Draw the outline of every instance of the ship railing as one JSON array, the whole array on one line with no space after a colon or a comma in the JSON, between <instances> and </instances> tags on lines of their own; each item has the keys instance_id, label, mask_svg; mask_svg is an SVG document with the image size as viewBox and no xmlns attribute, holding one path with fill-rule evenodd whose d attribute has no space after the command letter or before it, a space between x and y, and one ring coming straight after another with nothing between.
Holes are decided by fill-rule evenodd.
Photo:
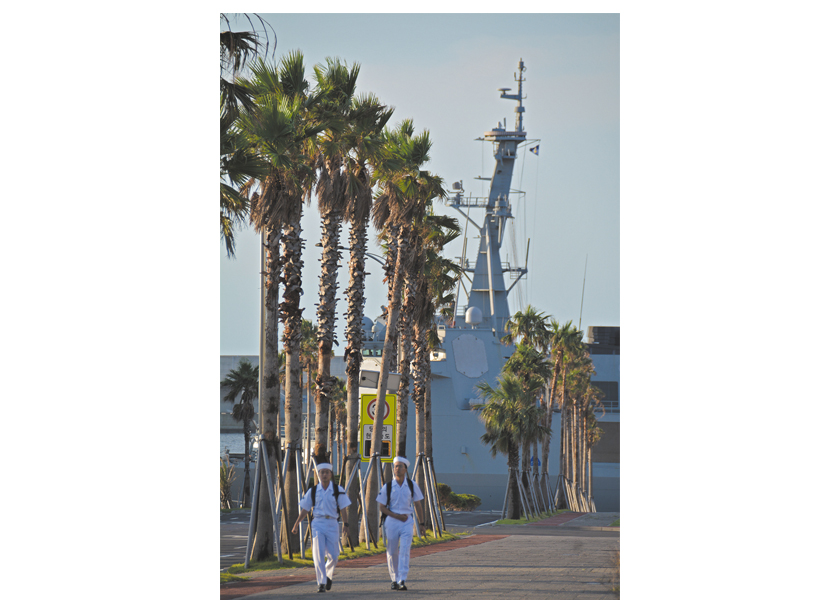
<instances>
[{"instance_id":1,"label":"ship railing","mask_svg":"<svg viewBox=\"0 0 840 600\"><path fill-rule=\"evenodd\" d=\"M460 196L456 196L448 201L447 206L482 207L484 208L488 206L489 200L487 197L468 196L466 197Z\"/></svg>"},{"instance_id":2,"label":"ship railing","mask_svg":"<svg viewBox=\"0 0 840 600\"><path fill-rule=\"evenodd\" d=\"M521 274L523 279L527 278L527 269L523 267L512 267L509 262L505 262L501 262L502 272L504 273L508 273L510 279L513 279Z\"/></svg>"}]
</instances>

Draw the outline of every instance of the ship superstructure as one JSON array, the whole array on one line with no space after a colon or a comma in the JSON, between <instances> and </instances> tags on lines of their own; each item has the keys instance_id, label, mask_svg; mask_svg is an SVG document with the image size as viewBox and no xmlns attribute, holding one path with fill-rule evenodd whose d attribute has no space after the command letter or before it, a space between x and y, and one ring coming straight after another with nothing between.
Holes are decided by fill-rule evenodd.
<instances>
[{"instance_id":1,"label":"ship superstructure","mask_svg":"<svg viewBox=\"0 0 840 600\"><path fill-rule=\"evenodd\" d=\"M470 262L465 255L460 258L470 286L463 311L458 309L453 319L439 320L438 333L443 346L432 355L432 380L431 384L433 439L433 455L438 481L450 485L455 492L477 494L482 500L481 509L502 509L508 472L505 456L491 457L488 447L479 442L485 429L473 407L482 402L474 387L481 381L494 383L515 347L501 343L505 324L510 316L508 294L527 271L527 267L514 267L502 262L500 252L508 219L514 218L511 212L511 185L518 148L527 141L523 123L524 112L522 87L525 63L519 60L516 94L509 93L511 88L501 88L501 97L516 101L514 130L507 130L504 121L483 134L483 140L492 143L495 162L492 177L480 177L491 181L489 194L485 197L466 195L461 182L455 182L448 204L463 215L469 224L479 230L480 244L475 259ZM373 324L370 348L381 348L385 321L380 318ZM363 361L362 370L379 371L379 358L371 351ZM463 210L476 207L484 208L484 215L478 223ZM410 434L407 438L407 455L414 456L414 439ZM413 431L414 410L409 410L409 431ZM505 274L516 280L508 287L505 282Z\"/></svg>"},{"instance_id":2,"label":"ship superstructure","mask_svg":"<svg viewBox=\"0 0 840 600\"><path fill-rule=\"evenodd\" d=\"M508 94L509 88L501 88L501 97L517 101L515 130L507 131L501 122L493 129L483 134L484 141L493 142L493 154L495 165L492 176L489 195L484 198L464 197L462 182L455 183L453 194L448 205L462 214L469 224L480 230L480 245L475 261L470 263L462 256L462 266L466 272L472 274L471 285L466 310L477 308L486 323L497 333L502 331L510 315L507 299L508 293L526 272L528 268L511 267L502 263L500 253L507 221L513 217L511 210L511 186L518 146L527 140L523 124L524 109L522 88L524 64L520 59L519 65L518 90L517 94ZM485 208L483 220L480 225L474 221L462 210L469 207ZM505 284L504 273L515 273L519 276L508 289Z\"/></svg>"}]
</instances>

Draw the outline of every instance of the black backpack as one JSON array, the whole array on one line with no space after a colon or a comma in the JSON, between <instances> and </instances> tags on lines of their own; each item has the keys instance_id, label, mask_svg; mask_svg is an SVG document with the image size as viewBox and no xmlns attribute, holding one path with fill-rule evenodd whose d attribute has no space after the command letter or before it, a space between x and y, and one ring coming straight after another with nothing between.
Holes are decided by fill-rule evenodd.
<instances>
[{"instance_id":1,"label":"black backpack","mask_svg":"<svg viewBox=\"0 0 840 600\"><path fill-rule=\"evenodd\" d=\"M386 507L390 509L391 489L391 485L393 480L390 480L386 483L387 497ZM413 499L414 489L414 485L411 479L406 476L406 480L408 484L410 490L412 501ZM380 527L383 525L387 515L382 514L380 521Z\"/></svg>"}]
</instances>

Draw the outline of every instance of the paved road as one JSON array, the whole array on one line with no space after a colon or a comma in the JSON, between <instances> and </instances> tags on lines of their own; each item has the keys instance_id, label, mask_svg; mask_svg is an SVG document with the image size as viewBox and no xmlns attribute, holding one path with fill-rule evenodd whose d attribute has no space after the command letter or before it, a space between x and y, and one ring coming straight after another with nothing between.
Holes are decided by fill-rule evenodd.
<instances>
[{"instance_id":1,"label":"paved road","mask_svg":"<svg viewBox=\"0 0 840 600\"><path fill-rule=\"evenodd\" d=\"M472 530L473 535L456 542L413 550L408 583L410 593L431 598L508 600L523 598L530 600L615 600L614 590L618 577L619 530L608 525L618 518L618 513L568 513L527 525L507 526L489 525L498 516L491 513L448 513L447 529L453 530L464 528ZM297 569L292 572L273 571L254 574L248 583L222 585L220 592L221 600L273 600L289 597L303 597L316 592L314 569ZM339 562L331 593L346 598L368 599L391 596L388 573L383 556L377 558L359 559L345 563Z\"/></svg>"},{"instance_id":2,"label":"paved road","mask_svg":"<svg viewBox=\"0 0 840 600\"><path fill-rule=\"evenodd\" d=\"M250 516L250 511L234 511L230 513L221 513L220 522L220 570L224 570L234 564L239 564L244 562ZM448 529L454 532L467 530L491 523L499 518L501 512L485 511L476 511L472 512L444 512L444 519Z\"/></svg>"}]
</instances>

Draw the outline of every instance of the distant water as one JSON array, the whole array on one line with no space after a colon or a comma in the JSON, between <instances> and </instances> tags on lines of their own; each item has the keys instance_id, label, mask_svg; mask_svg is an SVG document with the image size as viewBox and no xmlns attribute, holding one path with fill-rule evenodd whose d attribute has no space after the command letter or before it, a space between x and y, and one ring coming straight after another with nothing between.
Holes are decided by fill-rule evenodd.
<instances>
[{"instance_id":1,"label":"distant water","mask_svg":"<svg viewBox=\"0 0 840 600\"><path fill-rule=\"evenodd\" d=\"M241 433L220 433L220 456L223 456L226 448L230 454L238 453L239 454L243 454L245 450L244 434L240 432Z\"/></svg>"}]
</instances>

